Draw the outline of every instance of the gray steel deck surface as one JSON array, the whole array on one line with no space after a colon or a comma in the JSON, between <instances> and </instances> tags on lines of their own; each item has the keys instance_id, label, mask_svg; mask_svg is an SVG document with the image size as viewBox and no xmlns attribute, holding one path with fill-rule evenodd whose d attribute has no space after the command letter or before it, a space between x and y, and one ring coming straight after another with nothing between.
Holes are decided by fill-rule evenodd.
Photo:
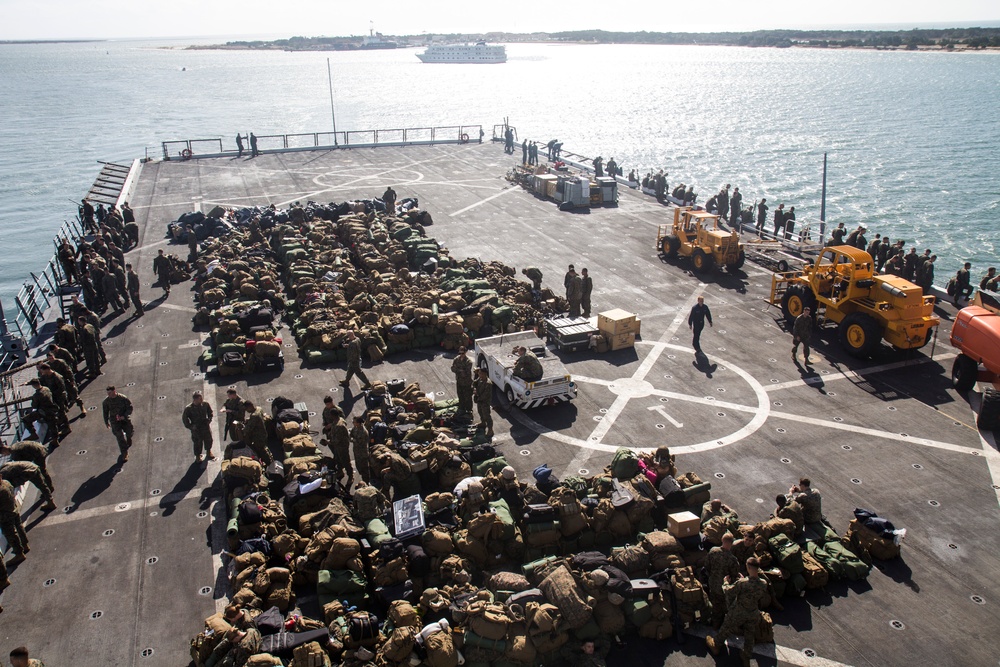
<instances>
[{"instance_id":1,"label":"gray steel deck surface","mask_svg":"<svg viewBox=\"0 0 1000 667\"><path fill-rule=\"evenodd\" d=\"M584 352L562 356L581 391L572 403L529 412L499 413L496 442L524 479L540 463L548 463L559 476L599 471L617 446L672 446L682 471L692 470L713 483L713 491L751 522L768 518L775 496L805 474L823 494L825 515L843 533L856 506L874 509L909 531L901 560L878 566L865 583L835 583L802 599L784 599L786 611L774 613L778 660L762 658L764 664L829 665L985 665L997 661L1000 546L996 447L992 434L981 440L969 402L950 389L948 375L954 352L947 343L950 306L946 306L933 360L930 347L914 354L885 353L868 363L848 358L838 349L833 332L815 338L813 372L791 363L791 337L765 302L771 275L748 262L745 276L688 274L689 266L664 264L655 250L656 224L668 221L668 211L647 197L624 191L619 206L568 214L503 180L512 159L497 144L279 153L251 159L216 159L146 164L132 202L142 229L141 248L127 254L143 277L147 316L126 323L122 316L106 324L106 374L83 390L90 417L72 422L73 434L50 457L58 504L73 511L42 516L36 504L26 519L32 550L1 600L0 650L26 644L49 665L186 665L189 641L224 600L226 584L219 565L223 513L217 465L197 466L179 414L196 388L218 409L230 380L203 376L196 363L207 334L191 332L191 284L175 286L168 300L152 287L151 262L158 248L168 248L165 225L185 211L201 208L379 196L390 183L401 198L416 195L436 222L427 230L455 254L543 268L545 285L559 291L567 264L591 270L594 313L620 306L642 317L642 340L633 348L599 356ZM291 346L283 375L239 376L234 385L259 405L280 394L319 410L326 391L342 402L343 367L303 370ZM419 380L427 390L453 396L450 354L427 348L367 369L369 378ZM115 440L102 424L99 406L107 383L115 383L135 404L136 435L130 461L118 470ZM710 660L699 637L684 644L633 641L609 660L618 664L704 664ZM709 362L696 364L685 319L698 294L705 296L715 322L701 337ZM719 664L739 664L735 654Z\"/></svg>"}]
</instances>

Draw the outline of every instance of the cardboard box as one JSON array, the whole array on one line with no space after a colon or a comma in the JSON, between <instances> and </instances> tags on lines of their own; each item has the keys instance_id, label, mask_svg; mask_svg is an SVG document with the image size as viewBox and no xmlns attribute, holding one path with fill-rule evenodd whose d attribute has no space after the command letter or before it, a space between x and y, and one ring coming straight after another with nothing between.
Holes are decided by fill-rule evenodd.
<instances>
[{"instance_id":1,"label":"cardboard box","mask_svg":"<svg viewBox=\"0 0 1000 667\"><path fill-rule=\"evenodd\" d=\"M634 347L635 341L635 334L631 333L626 333L624 334L616 334L610 337L610 348L612 351Z\"/></svg>"},{"instance_id":2,"label":"cardboard box","mask_svg":"<svg viewBox=\"0 0 1000 667\"><path fill-rule=\"evenodd\" d=\"M700 518L691 512L687 511L670 514L668 516L668 531L675 537L679 538L688 537L696 535L700 532Z\"/></svg>"},{"instance_id":3,"label":"cardboard box","mask_svg":"<svg viewBox=\"0 0 1000 667\"><path fill-rule=\"evenodd\" d=\"M612 335L628 333L635 333L636 329L636 315L621 309L612 309L598 314L598 330Z\"/></svg>"}]
</instances>

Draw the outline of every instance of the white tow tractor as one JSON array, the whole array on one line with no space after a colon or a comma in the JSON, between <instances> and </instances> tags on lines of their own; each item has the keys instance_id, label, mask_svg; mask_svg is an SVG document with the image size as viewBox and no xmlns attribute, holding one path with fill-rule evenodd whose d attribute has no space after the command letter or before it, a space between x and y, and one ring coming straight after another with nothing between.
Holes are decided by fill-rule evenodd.
<instances>
[{"instance_id":1,"label":"white tow tractor","mask_svg":"<svg viewBox=\"0 0 1000 667\"><path fill-rule=\"evenodd\" d=\"M475 343L476 367L486 369L491 382L502 391L510 404L524 409L566 402L576 398L577 388L570 375L559 358L550 353L544 342L531 330L479 339ZM528 382L512 374L518 358L512 349L523 345L536 355L543 369L542 379L532 382Z\"/></svg>"}]
</instances>

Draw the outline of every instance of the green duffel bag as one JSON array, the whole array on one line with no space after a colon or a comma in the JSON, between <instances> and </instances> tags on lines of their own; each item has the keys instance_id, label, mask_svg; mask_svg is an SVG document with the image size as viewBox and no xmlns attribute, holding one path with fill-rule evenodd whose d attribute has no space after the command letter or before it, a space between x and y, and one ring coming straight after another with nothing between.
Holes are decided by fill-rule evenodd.
<instances>
[{"instance_id":1,"label":"green duffel bag","mask_svg":"<svg viewBox=\"0 0 1000 667\"><path fill-rule=\"evenodd\" d=\"M315 349L311 350L303 351L303 357L305 362L310 365L318 365L332 363L338 361L337 350L322 350Z\"/></svg>"},{"instance_id":2,"label":"green duffel bag","mask_svg":"<svg viewBox=\"0 0 1000 667\"><path fill-rule=\"evenodd\" d=\"M776 560L782 568L793 574L801 574L804 570L801 549L798 544L794 543L785 534L778 534L768 540L770 548Z\"/></svg>"},{"instance_id":3,"label":"green duffel bag","mask_svg":"<svg viewBox=\"0 0 1000 667\"><path fill-rule=\"evenodd\" d=\"M838 560L823 547L813 541L807 541L806 546L807 552L815 558L827 571L832 579L842 579L845 575L845 570L843 564Z\"/></svg>"},{"instance_id":4,"label":"green duffel bag","mask_svg":"<svg viewBox=\"0 0 1000 667\"><path fill-rule=\"evenodd\" d=\"M473 465L472 467L474 475L479 476L485 476L487 472L492 470L498 477L502 471L509 464L504 456L500 456L483 461Z\"/></svg>"},{"instance_id":5,"label":"green duffel bag","mask_svg":"<svg viewBox=\"0 0 1000 667\"><path fill-rule=\"evenodd\" d=\"M516 525L510 510L505 500L498 500L489 503L491 508L500 520L503 527L501 537L504 540L513 540L516 536Z\"/></svg>"},{"instance_id":6,"label":"green duffel bag","mask_svg":"<svg viewBox=\"0 0 1000 667\"><path fill-rule=\"evenodd\" d=\"M386 524L382 519L376 518L365 523L365 528L367 535L367 539L372 546L377 547L381 545L387 541L393 539Z\"/></svg>"},{"instance_id":7,"label":"green duffel bag","mask_svg":"<svg viewBox=\"0 0 1000 667\"><path fill-rule=\"evenodd\" d=\"M322 605L334 600L345 599L354 599L365 596L366 581L360 574L350 570L320 570L317 579L317 594L320 604Z\"/></svg>"},{"instance_id":8,"label":"green duffel bag","mask_svg":"<svg viewBox=\"0 0 1000 667\"><path fill-rule=\"evenodd\" d=\"M464 645L499 653L501 654L506 651L507 643L505 639L495 640L491 640L480 636L470 630L466 630L464 634Z\"/></svg>"},{"instance_id":9,"label":"green duffel bag","mask_svg":"<svg viewBox=\"0 0 1000 667\"><path fill-rule=\"evenodd\" d=\"M859 559L857 555L844 546L839 542L830 542L823 545L823 549L842 566L844 573L844 577L851 581L859 581L867 578L871 568L865 563Z\"/></svg>"},{"instance_id":10,"label":"green duffel bag","mask_svg":"<svg viewBox=\"0 0 1000 667\"><path fill-rule=\"evenodd\" d=\"M637 628L652 620L652 611L648 602L644 600L627 600L621 605L626 617L627 621L632 625Z\"/></svg>"},{"instance_id":11,"label":"green duffel bag","mask_svg":"<svg viewBox=\"0 0 1000 667\"><path fill-rule=\"evenodd\" d=\"M405 227L400 227L395 230L391 232L391 236L396 240L400 241L404 241L408 239L416 233L415 229L406 225Z\"/></svg>"},{"instance_id":12,"label":"green duffel bag","mask_svg":"<svg viewBox=\"0 0 1000 667\"><path fill-rule=\"evenodd\" d=\"M460 404L457 398L453 399L449 399L441 401L437 401L433 404L435 411L456 407Z\"/></svg>"},{"instance_id":13,"label":"green duffel bag","mask_svg":"<svg viewBox=\"0 0 1000 667\"><path fill-rule=\"evenodd\" d=\"M228 352L235 352L239 354L243 354L247 351L245 345L241 345L236 343L225 343L216 347L215 352L216 358L220 359Z\"/></svg>"},{"instance_id":14,"label":"green duffel bag","mask_svg":"<svg viewBox=\"0 0 1000 667\"><path fill-rule=\"evenodd\" d=\"M586 624L579 628L572 630L572 633L580 642L591 641L595 640L602 636L601 630L595 619L591 618Z\"/></svg>"}]
</instances>

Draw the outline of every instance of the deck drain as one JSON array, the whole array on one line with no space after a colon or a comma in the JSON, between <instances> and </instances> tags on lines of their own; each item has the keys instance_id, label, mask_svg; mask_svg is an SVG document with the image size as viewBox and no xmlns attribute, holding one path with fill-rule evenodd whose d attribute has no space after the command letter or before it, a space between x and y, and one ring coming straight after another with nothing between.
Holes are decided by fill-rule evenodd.
<instances>
[{"instance_id":1,"label":"deck drain","mask_svg":"<svg viewBox=\"0 0 1000 667\"><path fill-rule=\"evenodd\" d=\"M779 383L779 380L777 379L772 378L771 380L770 378L770 382L775 384Z\"/></svg>"},{"instance_id":2,"label":"deck drain","mask_svg":"<svg viewBox=\"0 0 1000 667\"><path fill-rule=\"evenodd\" d=\"M933 507L937 507L940 506L940 502L935 500L930 500L929 499L928 504Z\"/></svg>"},{"instance_id":3,"label":"deck drain","mask_svg":"<svg viewBox=\"0 0 1000 667\"><path fill-rule=\"evenodd\" d=\"M671 374L667 374L663 376L665 377L663 378L668 379L672 379L672 375Z\"/></svg>"},{"instance_id":4,"label":"deck drain","mask_svg":"<svg viewBox=\"0 0 1000 667\"><path fill-rule=\"evenodd\" d=\"M722 393L726 392L726 389L723 387L718 387L717 390L717 392Z\"/></svg>"},{"instance_id":5,"label":"deck drain","mask_svg":"<svg viewBox=\"0 0 1000 667\"><path fill-rule=\"evenodd\" d=\"M89 411L95 411L97 408L97 406L90 406L86 409Z\"/></svg>"},{"instance_id":6,"label":"deck drain","mask_svg":"<svg viewBox=\"0 0 1000 667\"><path fill-rule=\"evenodd\" d=\"M303 375L301 374L296 374L294 377L294 379L302 379L303 377Z\"/></svg>"},{"instance_id":7,"label":"deck drain","mask_svg":"<svg viewBox=\"0 0 1000 667\"><path fill-rule=\"evenodd\" d=\"M330 394L331 393L337 393L339 389L340 388L334 388L329 389Z\"/></svg>"},{"instance_id":8,"label":"deck drain","mask_svg":"<svg viewBox=\"0 0 1000 667\"><path fill-rule=\"evenodd\" d=\"M912 467L917 470L919 470L923 469L923 466L920 464L912 464Z\"/></svg>"},{"instance_id":9,"label":"deck drain","mask_svg":"<svg viewBox=\"0 0 1000 667\"><path fill-rule=\"evenodd\" d=\"M57 580L54 578L50 578L43 582L43 587L50 587L55 584Z\"/></svg>"},{"instance_id":10,"label":"deck drain","mask_svg":"<svg viewBox=\"0 0 1000 667\"><path fill-rule=\"evenodd\" d=\"M776 432L783 434L786 433L786 429L782 428L778 428L777 427Z\"/></svg>"},{"instance_id":11,"label":"deck drain","mask_svg":"<svg viewBox=\"0 0 1000 667\"><path fill-rule=\"evenodd\" d=\"M851 481L851 483L858 485L862 484L862 480L858 478L853 478L849 481Z\"/></svg>"},{"instance_id":12,"label":"deck drain","mask_svg":"<svg viewBox=\"0 0 1000 667\"><path fill-rule=\"evenodd\" d=\"M150 493L151 496L159 496L161 493L161 489L152 489Z\"/></svg>"},{"instance_id":13,"label":"deck drain","mask_svg":"<svg viewBox=\"0 0 1000 667\"><path fill-rule=\"evenodd\" d=\"M953 550L957 550L959 548L958 545L949 542L948 547Z\"/></svg>"},{"instance_id":14,"label":"deck drain","mask_svg":"<svg viewBox=\"0 0 1000 667\"><path fill-rule=\"evenodd\" d=\"M670 359L676 359L676 355L667 355L667 358Z\"/></svg>"},{"instance_id":15,"label":"deck drain","mask_svg":"<svg viewBox=\"0 0 1000 667\"><path fill-rule=\"evenodd\" d=\"M199 594L203 596L206 596L211 594L213 589L208 586L206 586L199 589Z\"/></svg>"},{"instance_id":16,"label":"deck drain","mask_svg":"<svg viewBox=\"0 0 1000 667\"><path fill-rule=\"evenodd\" d=\"M715 401L716 399L715 397L711 396L706 396L704 397L706 401Z\"/></svg>"},{"instance_id":17,"label":"deck drain","mask_svg":"<svg viewBox=\"0 0 1000 667\"><path fill-rule=\"evenodd\" d=\"M308 416L313 417L317 415L318 414L314 411L309 411L308 414Z\"/></svg>"},{"instance_id":18,"label":"deck drain","mask_svg":"<svg viewBox=\"0 0 1000 667\"><path fill-rule=\"evenodd\" d=\"M726 416L724 412L717 412L717 417L724 417Z\"/></svg>"},{"instance_id":19,"label":"deck drain","mask_svg":"<svg viewBox=\"0 0 1000 667\"><path fill-rule=\"evenodd\" d=\"M666 425L662 424L657 424L654 426L658 429L664 429Z\"/></svg>"},{"instance_id":20,"label":"deck drain","mask_svg":"<svg viewBox=\"0 0 1000 667\"><path fill-rule=\"evenodd\" d=\"M85 455L87 452L86 448L82 450L80 450L75 454L78 455Z\"/></svg>"},{"instance_id":21,"label":"deck drain","mask_svg":"<svg viewBox=\"0 0 1000 667\"><path fill-rule=\"evenodd\" d=\"M105 537L109 537L111 536L115 533L115 529L107 529L101 534Z\"/></svg>"},{"instance_id":22,"label":"deck drain","mask_svg":"<svg viewBox=\"0 0 1000 667\"><path fill-rule=\"evenodd\" d=\"M824 375L828 375L830 371L823 369L825 370L821 370L821 374Z\"/></svg>"},{"instance_id":23,"label":"deck drain","mask_svg":"<svg viewBox=\"0 0 1000 667\"><path fill-rule=\"evenodd\" d=\"M161 337L168 337L169 335L168 333L165 333L161 334Z\"/></svg>"},{"instance_id":24,"label":"deck drain","mask_svg":"<svg viewBox=\"0 0 1000 667\"><path fill-rule=\"evenodd\" d=\"M154 442L161 442L165 439L161 436L157 436L159 437L154 438Z\"/></svg>"},{"instance_id":25,"label":"deck drain","mask_svg":"<svg viewBox=\"0 0 1000 667\"><path fill-rule=\"evenodd\" d=\"M755 501L756 502L759 504L763 504L764 503L764 499L762 498L756 498Z\"/></svg>"},{"instance_id":26,"label":"deck drain","mask_svg":"<svg viewBox=\"0 0 1000 667\"><path fill-rule=\"evenodd\" d=\"M770 358L767 360L771 363L776 363L777 361L778 360L774 358Z\"/></svg>"},{"instance_id":27,"label":"deck drain","mask_svg":"<svg viewBox=\"0 0 1000 667\"><path fill-rule=\"evenodd\" d=\"M978 595L974 595L970 596L970 598L975 604L981 605L985 605L985 602L986 603L984 598Z\"/></svg>"},{"instance_id":28,"label":"deck drain","mask_svg":"<svg viewBox=\"0 0 1000 667\"><path fill-rule=\"evenodd\" d=\"M902 437L909 437L909 434L905 433L900 433L899 435Z\"/></svg>"},{"instance_id":29,"label":"deck drain","mask_svg":"<svg viewBox=\"0 0 1000 667\"><path fill-rule=\"evenodd\" d=\"M99 610L98 610L91 612L90 617L93 621L94 620L100 619L103 615L103 611Z\"/></svg>"},{"instance_id":30,"label":"deck drain","mask_svg":"<svg viewBox=\"0 0 1000 667\"><path fill-rule=\"evenodd\" d=\"M146 563L150 565L156 564L158 561L158 557L153 557L147 558Z\"/></svg>"},{"instance_id":31,"label":"deck drain","mask_svg":"<svg viewBox=\"0 0 1000 667\"><path fill-rule=\"evenodd\" d=\"M580 469L578 470L578 474L584 476L589 475L589 469Z\"/></svg>"},{"instance_id":32,"label":"deck drain","mask_svg":"<svg viewBox=\"0 0 1000 667\"><path fill-rule=\"evenodd\" d=\"M780 461L784 464L790 464L791 462L791 460L787 458L781 458Z\"/></svg>"},{"instance_id":33,"label":"deck drain","mask_svg":"<svg viewBox=\"0 0 1000 667\"><path fill-rule=\"evenodd\" d=\"M766 340L765 343L771 345L775 344L774 343L774 341L772 340Z\"/></svg>"},{"instance_id":34,"label":"deck drain","mask_svg":"<svg viewBox=\"0 0 1000 667\"><path fill-rule=\"evenodd\" d=\"M816 657L817 655L816 651L810 648L805 648L801 650L804 656L811 658Z\"/></svg>"},{"instance_id":35,"label":"deck drain","mask_svg":"<svg viewBox=\"0 0 1000 667\"><path fill-rule=\"evenodd\" d=\"M154 654L154 649L150 648L144 648L140 653L141 657L146 658L150 657Z\"/></svg>"},{"instance_id":36,"label":"deck drain","mask_svg":"<svg viewBox=\"0 0 1000 667\"><path fill-rule=\"evenodd\" d=\"M165 400L166 398L166 396L165 395L161 395L157 397L157 400Z\"/></svg>"},{"instance_id":37,"label":"deck drain","mask_svg":"<svg viewBox=\"0 0 1000 667\"><path fill-rule=\"evenodd\" d=\"M834 392L827 392L826 396L827 395L829 397L835 397L837 394Z\"/></svg>"},{"instance_id":38,"label":"deck drain","mask_svg":"<svg viewBox=\"0 0 1000 667\"><path fill-rule=\"evenodd\" d=\"M895 411L898 409L894 406L889 406L887 409L890 411Z\"/></svg>"},{"instance_id":39,"label":"deck drain","mask_svg":"<svg viewBox=\"0 0 1000 667\"><path fill-rule=\"evenodd\" d=\"M208 512L204 510L200 511L196 514L197 519L198 518L205 518L208 516Z\"/></svg>"},{"instance_id":40,"label":"deck drain","mask_svg":"<svg viewBox=\"0 0 1000 667\"><path fill-rule=\"evenodd\" d=\"M265 399L267 403L273 402L274 398L272 397L270 397Z\"/></svg>"},{"instance_id":41,"label":"deck drain","mask_svg":"<svg viewBox=\"0 0 1000 667\"><path fill-rule=\"evenodd\" d=\"M599 410L600 413L605 414L609 411L608 410L603 408Z\"/></svg>"},{"instance_id":42,"label":"deck drain","mask_svg":"<svg viewBox=\"0 0 1000 667\"><path fill-rule=\"evenodd\" d=\"M834 416L833 421L838 422L843 422L843 418L839 417L835 417Z\"/></svg>"},{"instance_id":43,"label":"deck drain","mask_svg":"<svg viewBox=\"0 0 1000 667\"><path fill-rule=\"evenodd\" d=\"M292 344L290 343L286 343L285 342L284 347L288 348L292 347Z\"/></svg>"},{"instance_id":44,"label":"deck drain","mask_svg":"<svg viewBox=\"0 0 1000 667\"><path fill-rule=\"evenodd\" d=\"M232 384L228 386L227 389L231 389L235 390L236 389L236 385L234 384Z\"/></svg>"},{"instance_id":45,"label":"deck drain","mask_svg":"<svg viewBox=\"0 0 1000 667\"><path fill-rule=\"evenodd\" d=\"M725 474L720 472L718 472L714 474L715 477L719 479L723 479L725 478Z\"/></svg>"},{"instance_id":46,"label":"deck drain","mask_svg":"<svg viewBox=\"0 0 1000 667\"><path fill-rule=\"evenodd\" d=\"M721 330L717 333L721 334L725 334L728 332L725 330Z\"/></svg>"},{"instance_id":47,"label":"deck drain","mask_svg":"<svg viewBox=\"0 0 1000 667\"><path fill-rule=\"evenodd\" d=\"M530 455L530 450L526 449L523 449L519 451L519 454L523 456L527 456Z\"/></svg>"},{"instance_id":48,"label":"deck drain","mask_svg":"<svg viewBox=\"0 0 1000 667\"><path fill-rule=\"evenodd\" d=\"M674 336L671 338L671 340L676 341L678 341L680 337Z\"/></svg>"},{"instance_id":49,"label":"deck drain","mask_svg":"<svg viewBox=\"0 0 1000 667\"><path fill-rule=\"evenodd\" d=\"M130 503L125 502L127 503L121 503L117 505L116 504L115 511L120 512L127 511L130 507Z\"/></svg>"},{"instance_id":50,"label":"deck drain","mask_svg":"<svg viewBox=\"0 0 1000 667\"><path fill-rule=\"evenodd\" d=\"M842 449L846 451L850 451L853 449L852 446L848 445L842 445Z\"/></svg>"},{"instance_id":51,"label":"deck drain","mask_svg":"<svg viewBox=\"0 0 1000 667\"><path fill-rule=\"evenodd\" d=\"M168 365L168 362L164 361L159 362L160 367L161 366L165 366Z\"/></svg>"},{"instance_id":52,"label":"deck drain","mask_svg":"<svg viewBox=\"0 0 1000 667\"><path fill-rule=\"evenodd\" d=\"M127 387L131 387L135 386L135 382L131 382L126 384Z\"/></svg>"},{"instance_id":53,"label":"deck drain","mask_svg":"<svg viewBox=\"0 0 1000 667\"><path fill-rule=\"evenodd\" d=\"M892 620L888 623L891 627L897 630L902 630L906 628L905 624L900 621L896 620Z\"/></svg>"},{"instance_id":54,"label":"deck drain","mask_svg":"<svg viewBox=\"0 0 1000 667\"><path fill-rule=\"evenodd\" d=\"M137 323L136 328L143 328L144 326L144 324L138 324Z\"/></svg>"},{"instance_id":55,"label":"deck drain","mask_svg":"<svg viewBox=\"0 0 1000 667\"><path fill-rule=\"evenodd\" d=\"M67 506L62 509L62 510L64 514L69 514L76 510L73 506Z\"/></svg>"},{"instance_id":56,"label":"deck drain","mask_svg":"<svg viewBox=\"0 0 1000 667\"><path fill-rule=\"evenodd\" d=\"M783 403L779 401L775 401L774 400L773 405L777 407L782 407L783 405Z\"/></svg>"},{"instance_id":57,"label":"deck drain","mask_svg":"<svg viewBox=\"0 0 1000 667\"><path fill-rule=\"evenodd\" d=\"M150 512L150 516L152 517L156 517L160 514L156 511L152 511L154 512Z\"/></svg>"},{"instance_id":58,"label":"deck drain","mask_svg":"<svg viewBox=\"0 0 1000 667\"><path fill-rule=\"evenodd\" d=\"M600 415L598 415L593 417L593 420L598 422L602 421L603 417Z\"/></svg>"},{"instance_id":59,"label":"deck drain","mask_svg":"<svg viewBox=\"0 0 1000 667\"><path fill-rule=\"evenodd\" d=\"M720 347L719 346L718 351L722 352L726 352L726 348L724 347Z\"/></svg>"},{"instance_id":60,"label":"deck drain","mask_svg":"<svg viewBox=\"0 0 1000 667\"><path fill-rule=\"evenodd\" d=\"M999 485L994 484L990 486L995 490L1000 490L1000 485Z\"/></svg>"}]
</instances>

